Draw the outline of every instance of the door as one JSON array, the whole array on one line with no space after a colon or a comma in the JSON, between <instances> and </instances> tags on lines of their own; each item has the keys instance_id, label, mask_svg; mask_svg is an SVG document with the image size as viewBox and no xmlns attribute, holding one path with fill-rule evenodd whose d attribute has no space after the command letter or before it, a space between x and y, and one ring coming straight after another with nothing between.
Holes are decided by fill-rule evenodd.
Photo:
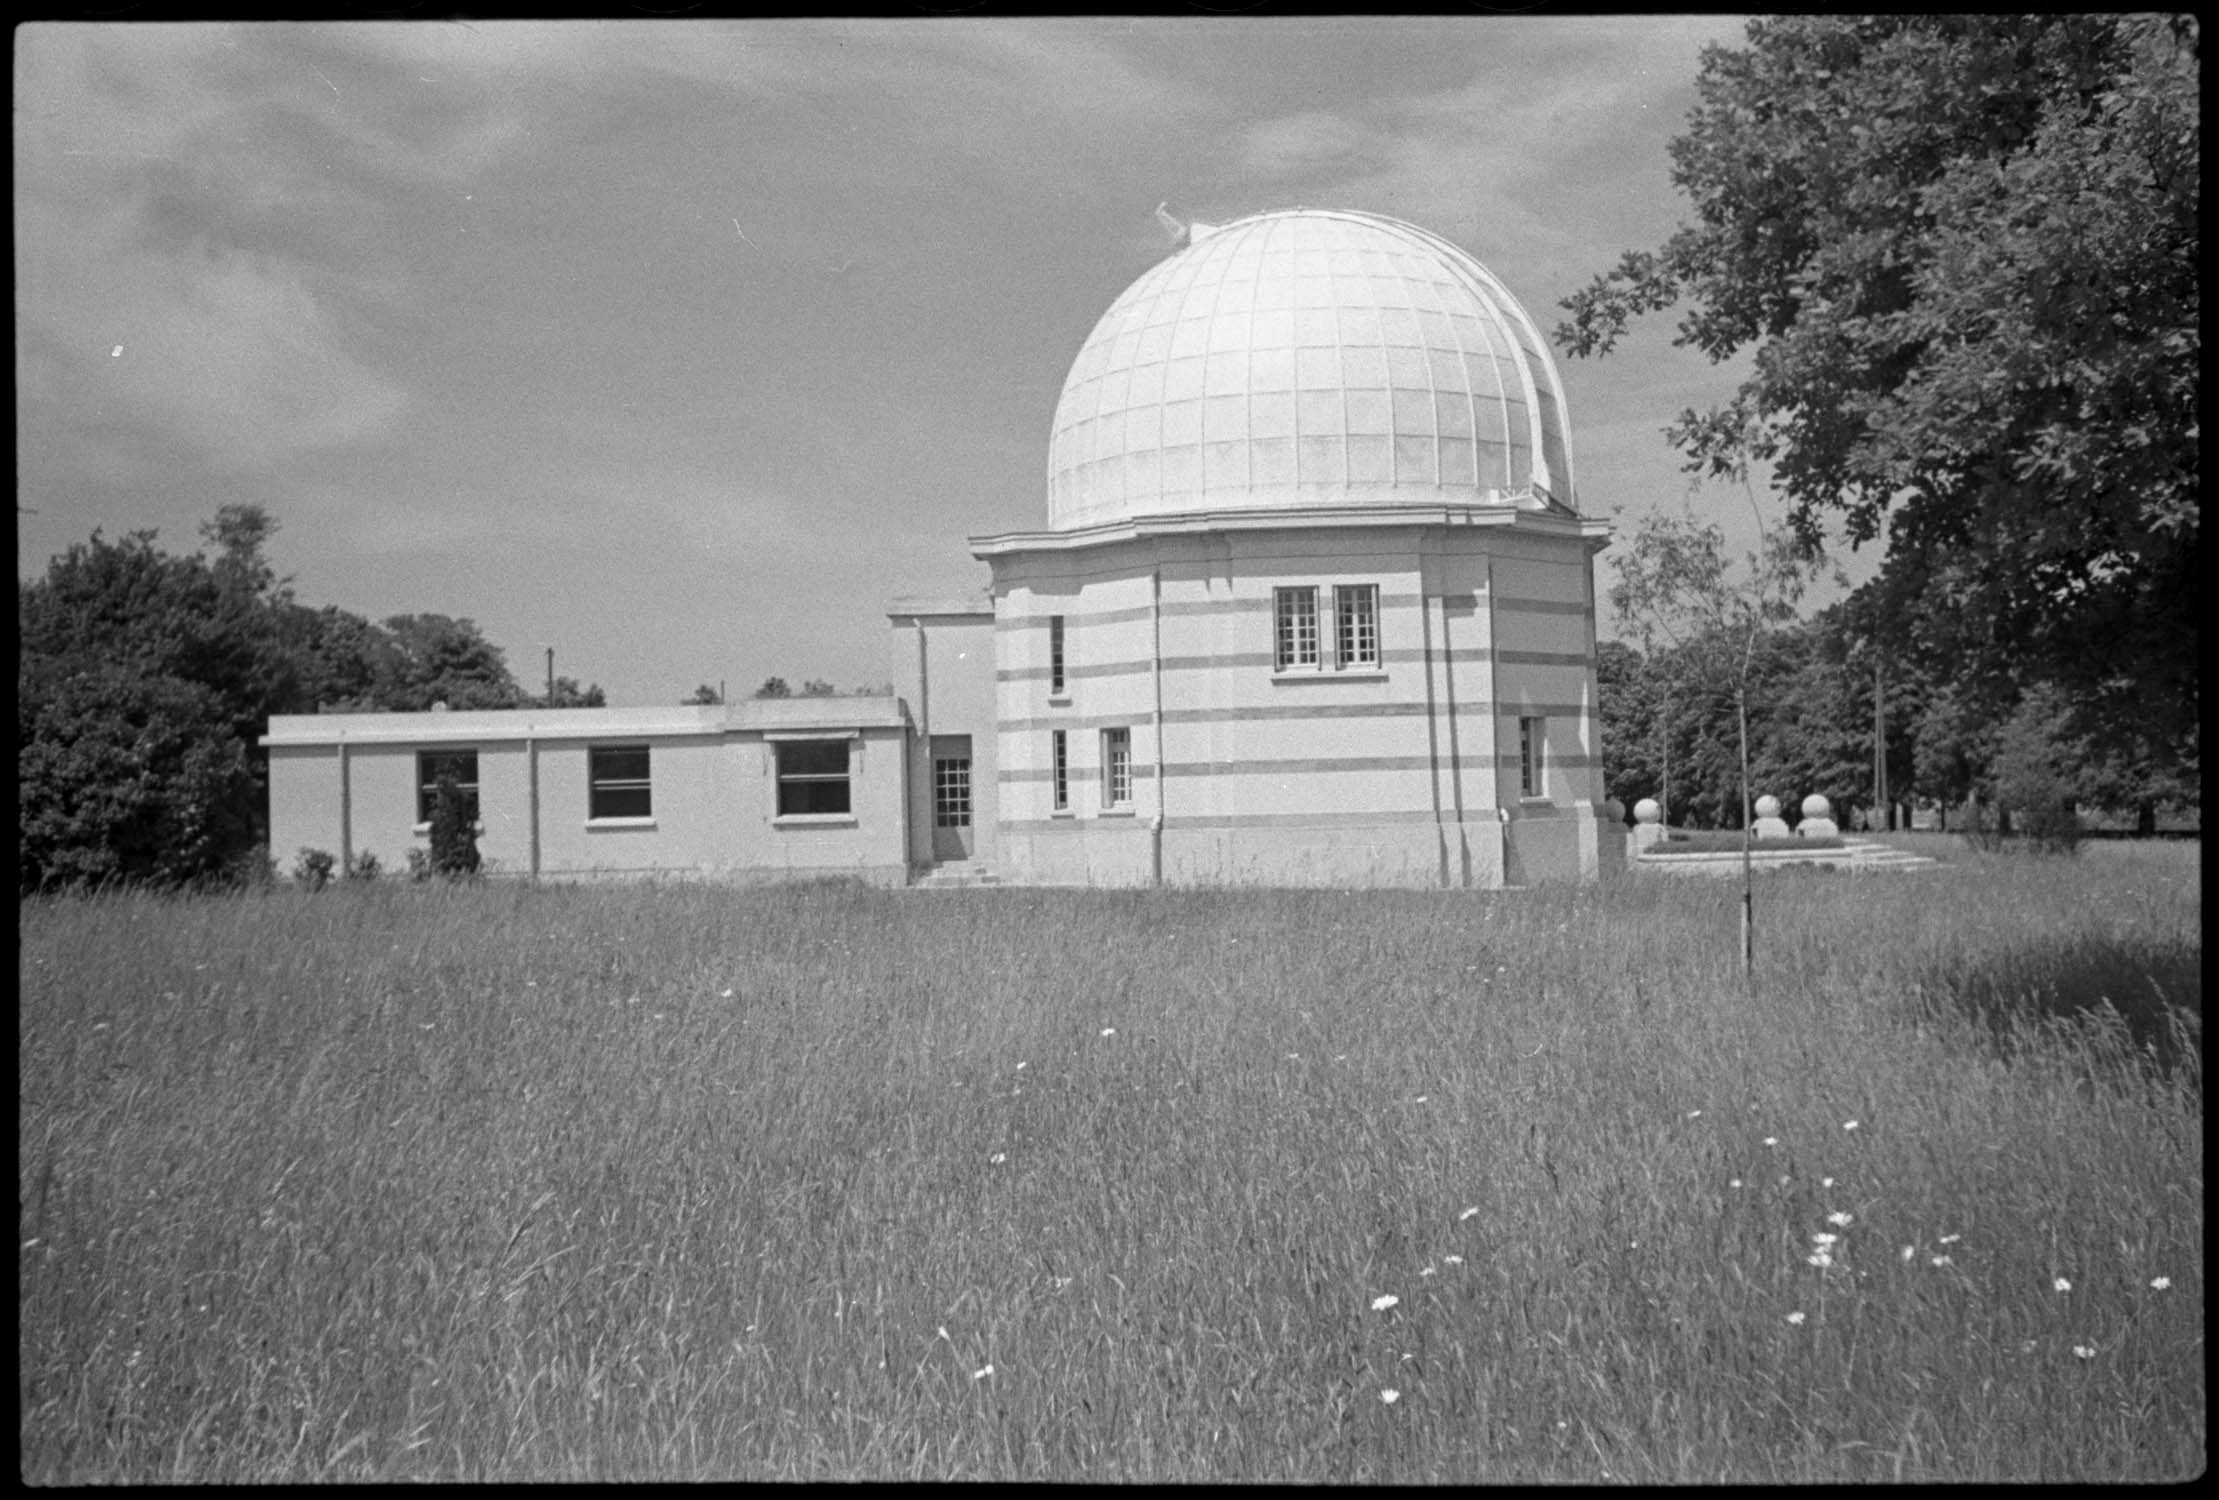
<instances>
[{"instance_id":1,"label":"door","mask_svg":"<svg viewBox=\"0 0 2219 1500\"><path fill-rule=\"evenodd\" d=\"M935 736L931 738L933 777L933 856L936 861L969 860L973 851L971 776L971 740L969 736Z\"/></svg>"}]
</instances>

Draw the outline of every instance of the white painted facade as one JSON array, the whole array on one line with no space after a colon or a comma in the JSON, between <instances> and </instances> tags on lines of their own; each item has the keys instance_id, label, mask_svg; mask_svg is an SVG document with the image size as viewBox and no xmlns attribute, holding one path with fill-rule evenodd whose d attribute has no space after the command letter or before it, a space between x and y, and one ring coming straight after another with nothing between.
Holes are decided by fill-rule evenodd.
<instances>
[{"instance_id":1,"label":"white painted facade","mask_svg":"<svg viewBox=\"0 0 2219 1500\"><path fill-rule=\"evenodd\" d=\"M500 869L550 876L667 871L738 877L841 871L896 882L951 864L1022 883L1486 886L1595 877L1623 859L1624 833L1604 818L1596 691L1593 559L1610 529L1577 513L1563 389L1536 327L1499 282L1453 245L1392 219L1301 210L1204 227L1112 304L1074 362L1051 432L1047 531L973 538L992 580L980 594L890 604L891 699L799 699L691 709L296 717L271 722L272 846L281 860L298 844L405 852L425 753L444 745L476 752L485 848ZM836 740L854 747L841 815L781 813L789 787L779 744ZM646 820L592 817L595 747L649 746L654 814Z\"/></svg>"}]
</instances>

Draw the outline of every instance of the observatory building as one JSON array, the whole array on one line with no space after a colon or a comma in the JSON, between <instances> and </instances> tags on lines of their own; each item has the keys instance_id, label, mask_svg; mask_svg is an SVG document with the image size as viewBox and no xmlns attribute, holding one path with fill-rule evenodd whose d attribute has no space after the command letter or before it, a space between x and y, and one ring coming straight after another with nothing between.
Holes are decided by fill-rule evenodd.
<instances>
[{"instance_id":1,"label":"observatory building","mask_svg":"<svg viewBox=\"0 0 2219 1500\"><path fill-rule=\"evenodd\" d=\"M270 721L272 849L372 850L390 868L424 839L430 782L453 769L477 801L481 851L502 872L569 876L670 872L732 877L851 873L899 884L969 871L1016 883L1478 886L1593 877L1622 858L1623 832L1602 820L1592 561L1609 527L1579 513L1562 385L1539 331L1508 290L1465 251L1413 225L1362 213L1297 209L1186 229L1175 250L1112 303L1076 354L1048 436L1046 529L971 538L991 582L970 596L892 602L893 697L759 701L697 708L291 716Z\"/></svg>"}]
</instances>

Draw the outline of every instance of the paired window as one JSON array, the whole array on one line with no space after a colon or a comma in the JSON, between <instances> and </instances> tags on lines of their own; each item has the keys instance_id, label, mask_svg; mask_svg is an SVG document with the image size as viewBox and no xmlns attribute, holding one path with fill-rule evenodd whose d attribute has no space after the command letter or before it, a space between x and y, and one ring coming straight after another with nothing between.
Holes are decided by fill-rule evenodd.
<instances>
[{"instance_id":1,"label":"paired window","mask_svg":"<svg viewBox=\"0 0 2219 1500\"><path fill-rule=\"evenodd\" d=\"M1274 589L1274 662L1277 672L1318 669L1326 665L1321 630L1319 587L1299 586ZM1331 590L1334 625L1331 665L1337 669L1380 667L1379 587L1375 584L1337 585Z\"/></svg>"},{"instance_id":2,"label":"paired window","mask_svg":"<svg viewBox=\"0 0 2219 1500\"><path fill-rule=\"evenodd\" d=\"M1103 799L1106 807L1128 807L1132 801L1132 775L1130 729L1121 727L1102 730Z\"/></svg>"},{"instance_id":3,"label":"paired window","mask_svg":"<svg viewBox=\"0 0 2219 1500\"><path fill-rule=\"evenodd\" d=\"M851 813L850 746L847 740L778 742L775 746L777 769L777 812L779 816L846 814ZM967 800L969 779L965 776L965 795Z\"/></svg>"},{"instance_id":4,"label":"paired window","mask_svg":"<svg viewBox=\"0 0 2219 1500\"><path fill-rule=\"evenodd\" d=\"M437 784L443 775L451 775L465 800L467 819L474 824L480 822L478 752L474 750L420 751L417 756L417 823L429 824L436 800Z\"/></svg>"},{"instance_id":5,"label":"paired window","mask_svg":"<svg viewBox=\"0 0 2219 1500\"><path fill-rule=\"evenodd\" d=\"M1060 695L1066 692L1065 647L1065 616L1055 615L1049 618L1050 691L1051 695Z\"/></svg>"},{"instance_id":6,"label":"paired window","mask_svg":"<svg viewBox=\"0 0 2219 1500\"><path fill-rule=\"evenodd\" d=\"M640 818L652 817L652 801L649 746L598 746L589 748L589 820Z\"/></svg>"},{"instance_id":7,"label":"paired window","mask_svg":"<svg viewBox=\"0 0 2219 1500\"><path fill-rule=\"evenodd\" d=\"M1064 811L1069 809L1069 780L1068 735L1066 730L1051 731L1051 748L1053 803L1054 810Z\"/></svg>"},{"instance_id":8,"label":"paired window","mask_svg":"<svg viewBox=\"0 0 2219 1500\"><path fill-rule=\"evenodd\" d=\"M1521 717L1519 721L1520 737L1521 796L1538 798L1544 796L1545 776L1544 752L1545 746L1545 719L1540 717Z\"/></svg>"}]
</instances>

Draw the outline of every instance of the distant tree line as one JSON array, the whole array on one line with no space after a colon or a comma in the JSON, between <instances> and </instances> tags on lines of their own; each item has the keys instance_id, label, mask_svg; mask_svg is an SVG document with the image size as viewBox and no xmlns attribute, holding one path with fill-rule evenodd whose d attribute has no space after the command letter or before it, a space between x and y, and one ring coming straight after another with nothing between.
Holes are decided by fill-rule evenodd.
<instances>
[{"instance_id":1,"label":"distant tree line","mask_svg":"<svg viewBox=\"0 0 2219 1500\"><path fill-rule=\"evenodd\" d=\"M1828 797L1845 827L1871 812L1882 826L1900 822L1914 804L1936 806L1963 826L1992 822L2011 810L2036 819L2060 809L2098 809L2132 816L2138 832L2154 832L2159 815L2200 809L2199 747L2192 725L2162 739L2149 721L2117 716L2099 701L2077 699L2053 682L2027 681L1998 705L1988 683L1954 676L1950 661L1903 650L1872 627L1870 586L1834 606L1761 635L1749 671L1750 782L1755 792L1777 795L1788 810L1812 791ZM1606 794L1629 807L1644 797L1666 803L1667 820L1681 826L1739 827L1742 815L1734 701L1706 678L1702 644L1643 652L1624 641L1605 641L1598 648L1597 667ZM1875 807L1875 694L1878 702L1889 807Z\"/></svg>"},{"instance_id":2,"label":"distant tree line","mask_svg":"<svg viewBox=\"0 0 2219 1500\"><path fill-rule=\"evenodd\" d=\"M375 622L337 607L304 605L268 561L267 546L278 525L261 506L226 505L201 529L204 551L180 556L160 549L151 530L73 545L38 580L19 580L19 880L22 890L117 881L175 884L258 876L266 867L267 755L257 742L272 714L602 706L603 690L558 677L552 696L528 694L511 674L502 652L468 618L404 613Z\"/></svg>"}]
</instances>

